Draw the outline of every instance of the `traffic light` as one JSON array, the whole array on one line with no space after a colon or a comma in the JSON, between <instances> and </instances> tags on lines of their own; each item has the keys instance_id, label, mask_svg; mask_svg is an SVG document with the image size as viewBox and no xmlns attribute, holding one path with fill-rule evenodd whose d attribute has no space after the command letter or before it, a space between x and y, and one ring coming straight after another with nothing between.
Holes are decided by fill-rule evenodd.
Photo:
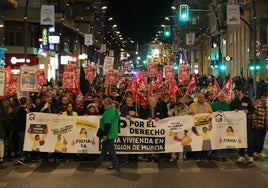
<instances>
[{"instance_id":1,"label":"traffic light","mask_svg":"<svg viewBox=\"0 0 268 188\"><path fill-rule=\"evenodd\" d=\"M220 66L220 70L223 71L227 70L226 69L226 65L225 64L221 64Z\"/></svg>"},{"instance_id":2,"label":"traffic light","mask_svg":"<svg viewBox=\"0 0 268 188\"><path fill-rule=\"evenodd\" d=\"M170 25L165 25L164 28L164 37L168 38L168 36L169 38L171 34Z\"/></svg>"},{"instance_id":3,"label":"traffic light","mask_svg":"<svg viewBox=\"0 0 268 188\"><path fill-rule=\"evenodd\" d=\"M189 20L189 6L186 4L182 4L180 5L179 20L185 22Z\"/></svg>"},{"instance_id":4,"label":"traffic light","mask_svg":"<svg viewBox=\"0 0 268 188\"><path fill-rule=\"evenodd\" d=\"M257 64L255 66L255 71L259 71L260 70L260 66L261 65Z\"/></svg>"},{"instance_id":5,"label":"traffic light","mask_svg":"<svg viewBox=\"0 0 268 188\"><path fill-rule=\"evenodd\" d=\"M249 65L249 69L256 72L260 70L260 64L259 63L253 64L252 63Z\"/></svg>"}]
</instances>

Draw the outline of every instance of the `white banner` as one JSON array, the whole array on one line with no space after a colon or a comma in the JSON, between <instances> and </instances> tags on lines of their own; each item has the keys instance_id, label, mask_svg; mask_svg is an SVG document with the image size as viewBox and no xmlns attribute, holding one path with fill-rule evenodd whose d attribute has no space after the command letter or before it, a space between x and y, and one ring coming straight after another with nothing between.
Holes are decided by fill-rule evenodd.
<instances>
[{"instance_id":1,"label":"white banner","mask_svg":"<svg viewBox=\"0 0 268 188\"><path fill-rule=\"evenodd\" d=\"M83 44L88 45L93 45L93 35L91 34L85 34L85 43Z\"/></svg>"},{"instance_id":2,"label":"white banner","mask_svg":"<svg viewBox=\"0 0 268 188\"><path fill-rule=\"evenodd\" d=\"M194 45L195 39L195 33L190 33L186 34L186 45Z\"/></svg>"},{"instance_id":3,"label":"white banner","mask_svg":"<svg viewBox=\"0 0 268 188\"><path fill-rule=\"evenodd\" d=\"M181 152L185 146L189 150L194 151L229 148L247 148L246 116L243 111L237 112L229 112L206 114L200 114L193 116L181 116L166 118L156 122L135 118L128 120L125 118L121 118L119 126L119 136L115 141L115 146L117 153L164 153ZM31 113L27 115L27 121L24 146L25 151L57 152L76 153L100 153L100 145L99 140L96 134L99 124L100 116L80 116L76 117L70 116L63 116L55 114L39 113Z\"/></svg>"},{"instance_id":4,"label":"white banner","mask_svg":"<svg viewBox=\"0 0 268 188\"><path fill-rule=\"evenodd\" d=\"M36 73L38 69L38 67L36 66L32 66L22 65L24 66L20 66L20 91L25 91L34 92L38 91L38 86L36 76L35 72Z\"/></svg>"},{"instance_id":5,"label":"white banner","mask_svg":"<svg viewBox=\"0 0 268 188\"><path fill-rule=\"evenodd\" d=\"M103 67L103 73L105 74L109 71L107 70L113 69L114 59L114 57L106 56L105 57Z\"/></svg>"},{"instance_id":6,"label":"white banner","mask_svg":"<svg viewBox=\"0 0 268 188\"><path fill-rule=\"evenodd\" d=\"M231 24L229 25L234 24L240 24L240 9L239 5L227 5L227 23L228 25Z\"/></svg>"},{"instance_id":7,"label":"white banner","mask_svg":"<svg viewBox=\"0 0 268 188\"><path fill-rule=\"evenodd\" d=\"M54 5L41 5L41 9L40 22L41 25L53 25L54 27L55 23L55 9Z\"/></svg>"},{"instance_id":8,"label":"white banner","mask_svg":"<svg viewBox=\"0 0 268 188\"><path fill-rule=\"evenodd\" d=\"M102 53L105 53L107 49L107 45L105 44L101 44L101 49L100 49Z\"/></svg>"}]
</instances>

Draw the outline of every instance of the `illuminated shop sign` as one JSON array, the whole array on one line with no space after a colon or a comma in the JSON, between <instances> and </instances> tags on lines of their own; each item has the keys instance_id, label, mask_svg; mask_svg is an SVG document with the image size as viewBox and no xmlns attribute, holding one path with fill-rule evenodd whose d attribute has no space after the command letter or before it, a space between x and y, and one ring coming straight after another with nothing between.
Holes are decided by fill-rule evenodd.
<instances>
[{"instance_id":1,"label":"illuminated shop sign","mask_svg":"<svg viewBox=\"0 0 268 188\"><path fill-rule=\"evenodd\" d=\"M52 44L59 44L60 42L60 37L58 36L49 36L49 43Z\"/></svg>"},{"instance_id":2,"label":"illuminated shop sign","mask_svg":"<svg viewBox=\"0 0 268 188\"><path fill-rule=\"evenodd\" d=\"M11 64L24 63L25 63L25 59L24 58L20 58L12 57L10 60ZM30 63L31 62L30 59L26 59L26 63Z\"/></svg>"},{"instance_id":3,"label":"illuminated shop sign","mask_svg":"<svg viewBox=\"0 0 268 188\"><path fill-rule=\"evenodd\" d=\"M37 55L29 54L27 55L26 60L23 54L5 54L5 60L6 66L11 66L12 69L15 69L21 67L19 66L26 64L24 65L32 66L38 64L38 59Z\"/></svg>"},{"instance_id":4,"label":"illuminated shop sign","mask_svg":"<svg viewBox=\"0 0 268 188\"><path fill-rule=\"evenodd\" d=\"M42 44L44 49L48 49L48 39L49 41L48 36L48 32L47 28L44 28L42 31Z\"/></svg>"}]
</instances>

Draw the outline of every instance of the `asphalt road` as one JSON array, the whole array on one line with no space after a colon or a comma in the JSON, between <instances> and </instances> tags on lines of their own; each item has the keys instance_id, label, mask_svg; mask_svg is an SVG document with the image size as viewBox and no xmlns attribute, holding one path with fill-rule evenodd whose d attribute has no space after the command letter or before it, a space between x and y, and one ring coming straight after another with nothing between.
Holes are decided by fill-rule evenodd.
<instances>
[{"instance_id":1,"label":"asphalt road","mask_svg":"<svg viewBox=\"0 0 268 188\"><path fill-rule=\"evenodd\" d=\"M16 159L6 162L0 166L0 188L80 188L84 187L93 188L137 188L172 188L185 187L190 188L194 187L215 188L264 188L268 187L268 158L260 159L256 159L254 165L249 165L246 163L241 164L236 162L238 156L237 151L229 151L227 162L220 162L213 160L206 162L197 162L190 160L179 162L169 162L167 158L161 158L159 163L142 161L127 163L122 156L121 161L122 166L119 171L114 170L110 171L105 168L111 164L109 160L105 161L101 168L95 168L93 161L87 161L89 160L70 162L50 163L32 162L25 166L16 165ZM266 140L265 153L268 154L268 143Z\"/></svg>"}]
</instances>

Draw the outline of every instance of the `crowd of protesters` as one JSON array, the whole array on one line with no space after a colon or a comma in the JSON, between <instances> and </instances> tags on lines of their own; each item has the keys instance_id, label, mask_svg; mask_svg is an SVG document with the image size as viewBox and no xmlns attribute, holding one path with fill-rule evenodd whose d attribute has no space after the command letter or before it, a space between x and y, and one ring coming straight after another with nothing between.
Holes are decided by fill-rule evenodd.
<instances>
[{"instance_id":1,"label":"crowd of protesters","mask_svg":"<svg viewBox=\"0 0 268 188\"><path fill-rule=\"evenodd\" d=\"M213 88L212 85L214 77L198 77L197 82L197 87L194 95L185 94L187 86L180 86L180 94L175 97L170 95L165 91L156 90L153 95L149 97L147 105L137 104L132 93L126 90L126 83L124 88L110 88L109 92L105 94L104 77L99 77L90 85L89 89L78 102L82 103L82 108L77 106L77 95L70 91L62 87L60 83L54 84L50 83L39 92L33 92L26 96L18 98L17 94L2 99L0 105L0 162L13 158L17 158L20 164L25 164L27 159L34 160L46 160L50 158L55 159L74 160L79 155L69 154L62 155L33 152L24 152L23 148L26 120L26 114L29 112L53 113L71 116L84 115L102 115L105 110L103 104L105 98L113 99L113 103L119 111L121 116L128 119L137 118L156 121L171 116L192 115L200 113L211 113L214 111L234 111L243 110L247 115L247 129L248 149L239 149L239 155L238 162L244 162L247 158L249 162L253 163L255 158L265 156L262 152L268 123L267 98L264 91L261 97L257 97L254 102L249 95L251 91L249 88L251 84L246 84L237 82L234 90L234 99L229 103L227 103L222 93L219 93L217 99L212 99ZM227 161L227 150L219 150L212 152L209 146L210 140L203 140L203 151L197 152L192 152L189 143L188 130L184 130L184 138L180 138L176 135L173 139L183 144L183 153L178 153L164 154L171 162L176 160L183 161L189 159L194 159L200 161L204 161L208 160L208 155L214 154L218 160ZM141 157L149 162L153 161L158 162L162 154L148 154ZM128 160L139 160L139 155L130 154L126 156ZM211 127L208 127L202 131L207 135ZM196 130L192 130L197 135L201 135Z\"/></svg>"}]
</instances>

